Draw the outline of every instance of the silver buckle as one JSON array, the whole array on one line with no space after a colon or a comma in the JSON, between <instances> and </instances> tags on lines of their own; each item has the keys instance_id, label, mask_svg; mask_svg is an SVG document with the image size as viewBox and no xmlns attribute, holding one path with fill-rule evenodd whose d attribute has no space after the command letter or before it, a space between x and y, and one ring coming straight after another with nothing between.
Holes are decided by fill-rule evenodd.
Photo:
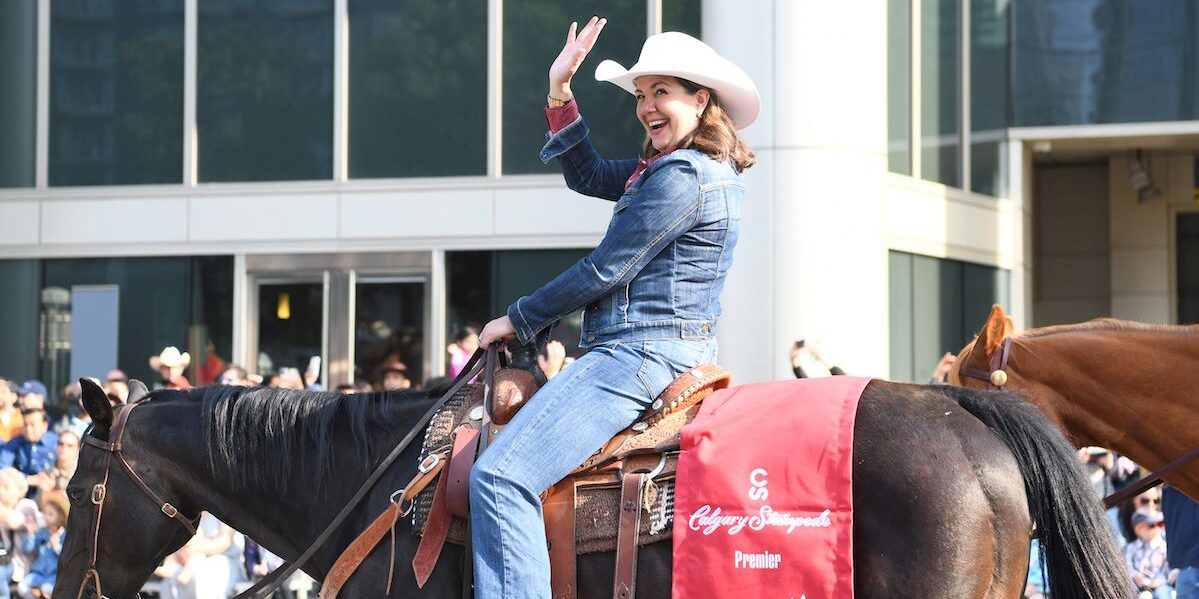
<instances>
[{"instance_id":1,"label":"silver buckle","mask_svg":"<svg viewBox=\"0 0 1199 599\"><path fill-rule=\"evenodd\" d=\"M106 496L106 484L101 483L94 485L91 497L92 503L97 506L102 504Z\"/></svg>"},{"instance_id":2,"label":"silver buckle","mask_svg":"<svg viewBox=\"0 0 1199 599\"><path fill-rule=\"evenodd\" d=\"M431 454L425 458L418 467L419 472L422 474L426 474L434 469L442 459L441 454Z\"/></svg>"}]
</instances>

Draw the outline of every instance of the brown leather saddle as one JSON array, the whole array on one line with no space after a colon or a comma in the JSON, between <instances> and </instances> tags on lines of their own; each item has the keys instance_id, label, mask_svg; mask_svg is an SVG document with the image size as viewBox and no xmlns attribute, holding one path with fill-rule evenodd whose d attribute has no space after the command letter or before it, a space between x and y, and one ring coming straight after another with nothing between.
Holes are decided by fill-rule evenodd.
<instances>
[{"instance_id":1,"label":"brown leather saddle","mask_svg":"<svg viewBox=\"0 0 1199 599\"><path fill-rule=\"evenodd\" d=\"M671 498L682 427L693 419L705 397L730 385L732 375L718 366L708 364L689 369L662 391L643 418L618 434L570 474L543 494L543 508L551 565L552 597L571 599L576 596L576 555L601 551L616 551L616 576L612 596L627 599L634 596L638 546L671 538ZM431 574L446 541L464 544L469 536L466 524L469 520L469 474L477 456L541 386L536 374L517 368L499 368L488 385L465 386L429 424L417 476L393 496L393 504L341 555L322 586L321 599L333 599L349 576L400 517L413 515L423 535L413 565L418 585L423 586ZM484 386L494 389L489 402L484 395Z\"/></svg>"}]
</instances>

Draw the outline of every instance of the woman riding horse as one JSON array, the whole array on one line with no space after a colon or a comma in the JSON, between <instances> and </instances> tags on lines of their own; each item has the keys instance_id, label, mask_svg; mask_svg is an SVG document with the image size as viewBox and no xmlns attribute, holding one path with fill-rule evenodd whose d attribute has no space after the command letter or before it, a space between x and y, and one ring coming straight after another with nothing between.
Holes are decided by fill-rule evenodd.
<instances>
[{"instance_id":1,"label":"woman riding horse","mask_svg":"<svg viewBox=\"0 0 1199 599\"><path fill-rule=\"evenodd\" d=\"M515 334L523 344L564 316L585 308L581 345L590 351L548 383L522 409L482 456L472 472L470 488L476 595L481 598L550 597L550 572L539 494L568 474L611 437L632 424L671 381L692 367L715 360L719 297L738 237L743 171L753 165L756 157L736 131L754 122L760 109L757 89L746 74L705 44L683 33L667 32L647 39L637 63L627 70L609 60L598 65L595 78L613 83L636 96L636 117L648 133L642 160L603 160L594 149L570 87L571 79L596 41L607 20L593 17L576 36L576 24L572 23L563 49L550 68L547 116L553 133L541 154L543 161L558 157L570 189L616 202L608 231L596 249L536 292L521 298L484 327L479 340L484 347Z\"/></svg>"}]
</instances>

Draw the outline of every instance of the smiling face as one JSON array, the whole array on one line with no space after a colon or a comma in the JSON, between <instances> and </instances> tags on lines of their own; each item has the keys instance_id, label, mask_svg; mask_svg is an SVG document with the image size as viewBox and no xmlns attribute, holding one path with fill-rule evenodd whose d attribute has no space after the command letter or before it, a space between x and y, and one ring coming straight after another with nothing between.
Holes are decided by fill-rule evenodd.
<instances>
[{"instance_id":1,"label":"smiling face","mask_svg":"<svg viewBox=\"0 0 1199 599\"><path fill-rule=\"evenodd\" d=\"M654 148L661 151L686 139L694 132L700 121L700 116L707 105L710 95L706 88L691 93L673 76L645 75L634 79L637 117L647 132Z\"/></svg>"}]
</instances>

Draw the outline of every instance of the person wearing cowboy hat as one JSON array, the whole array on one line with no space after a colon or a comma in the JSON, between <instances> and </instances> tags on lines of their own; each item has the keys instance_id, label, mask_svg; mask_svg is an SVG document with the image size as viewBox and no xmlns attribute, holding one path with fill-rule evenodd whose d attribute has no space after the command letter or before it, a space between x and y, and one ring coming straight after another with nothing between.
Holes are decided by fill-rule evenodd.
<instances>
[{"instance_id":1,"label":"person wearing cowboy hat","mask_svg":"<svg viewBox=\"0 0 1199 599\"><path fill-rule=\"evenodd\" d=\"M584 310L581 345L589 351L539 390L481 456L471 472L470 493L476 594L480 598L550 598L550 573L539 494L564 477L613 436L642 417L657 395L675 378L696 365L715 361L719 298L738 237L743 186L741 173L755 163L754 154L737 132L755 121L759 111L758 90L744 71L699 40L673 31L646 39L637 63L627 69L608 59L597 66L595 79L613 83L634 96L634 116L646 131L642 159L606 160L597 155L569 82L593 46L607 21L594 17L580 30L572 22L564 46L550 68L546 114L551 134L540 155L544 162L557 158L570 189L615 202L606 235L591 253L547 284L509 306L506 314L487 323L479 337L483 348L513 336L523 345L564 316Z\"/></svg>"},{"instance_id":2,"label":"person wearing cowboy hat","mask_svg":"<svg viewBox=\"0 0 1199 599\"><path fill-rule=\"evenodd\" d=\"M166 346L159 355L150 357L149 361L151 368L157 370L162 378L159 387L177 389L191 389L191 384L183 374L190 363L190 354L186 352L181 352L174 346Z\"/></svg>"}]
</instances>

